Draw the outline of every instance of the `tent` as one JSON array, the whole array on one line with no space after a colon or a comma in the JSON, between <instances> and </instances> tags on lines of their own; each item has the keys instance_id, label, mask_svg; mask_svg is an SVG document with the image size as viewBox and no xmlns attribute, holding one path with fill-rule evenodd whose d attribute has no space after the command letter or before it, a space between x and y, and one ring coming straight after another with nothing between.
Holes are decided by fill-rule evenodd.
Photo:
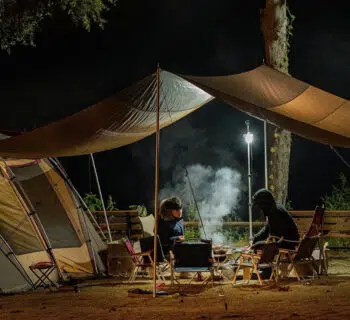
<instances>
[{"instance_id":1,"label":"tent","mask_svg":"<svg viewBox=\"0 0 350 320\"><path fill-rule=\"evenodd\" d=\"M263 65L250 71L230 76L206 77L181 76L162 70L160 72L159 95L160 127L162 128L189 114L215 98L223 101L244 112L290 130L296 134L315 141L335 146L350 147L350 101L333 95ZM49 157L82 155L117 148L140 140L154 133L156 129L156 97L157 87L156 74L152 74L111 97L66 118L0 142L0 156L37 159Z\"/></svg>"},{"instance_id":2,"label":"tent","mask_svg":"<svg viewBox=\"0 0 350 320\"><path fill-rule=\"evenodd\" d=\"M8 159L0 161L0 292L16 292L30 289L33 282L37 280L28 267L32 264L45 261L53 261L57 267L50 277L55 281L78 277L92 276L105 270L99 254L106 249L104 244L78 203L74 194L61 174L48 159L32 160L19 159L13 160Z\"/></svg>"}]
</instances>

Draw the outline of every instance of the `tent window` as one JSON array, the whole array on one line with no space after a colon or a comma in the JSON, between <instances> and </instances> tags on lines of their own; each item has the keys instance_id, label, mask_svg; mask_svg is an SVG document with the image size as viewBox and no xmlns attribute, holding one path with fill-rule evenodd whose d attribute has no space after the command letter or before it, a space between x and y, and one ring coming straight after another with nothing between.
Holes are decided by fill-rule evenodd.
<instances>
[{"instance_id":1,"label":"tent window","mask_svg":"<svg viewBox=\"0 0 350 320\"><path fill-rule=\"evenodd\" d=\"M14 173L21 183L24 189L35 209L44 227L53 248L57 248L80 247L82 244L77 236L76 232L73 227L62 204L55 191L45 174L37 164L24 167L16 167L12 168Z\"/></svg>"},{"instance_id":2,"label":"tent window","mask_svg":"<svg viewBox=\"0 0 350 320\"><path fill-rule=\"evenodd\" d=\"M18 255L43 250L42 246L36 235L35 231L26 213L23 209L20 201L7 179L0 175L0 233L4 239L8 242L14 252ZM0 246L5 246L0 239Z\"/></svg>"}]
</instances>

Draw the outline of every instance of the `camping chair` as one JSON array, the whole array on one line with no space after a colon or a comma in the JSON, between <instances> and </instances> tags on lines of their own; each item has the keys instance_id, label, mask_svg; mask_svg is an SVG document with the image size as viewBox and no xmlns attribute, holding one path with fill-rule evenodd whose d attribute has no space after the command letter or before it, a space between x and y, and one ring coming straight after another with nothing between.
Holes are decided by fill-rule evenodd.
<instances>
[{"instance_id":1,"label":"camping chair","mask_svg":"<svg viewBox=\"0 0 350 320\"><path fill-rule=\"evenodd\" d=\"M143 237L150 237L154 235L154 230L155 220L153 215L152 214L145 217L141 217L139 218L141 222L143 233Z\"/></svg>"},{"instance_id":2,"label":"camping chair","mask_svg":"<svg viewBox=\"0 0 350 320\"><path fill-rule=\"evenodd\" d=\"M156 263L157 271L157 277L161 279L163 281L165 281L164 273L170 268L170 264L165 257L160 240L159 236L157 236L157 259ZM153 258L154 254L154 249L153 251L154 245L154 236L150 237L144 238L139 239L141 250L141 252L147 252L151 251L151 255ZM150 262L147 260L149 260L147 256L144 257L144 262Z\"/></svg>"},{"instance_id":3,"label":"camping chair","mask_svg":"<svg viewBox=\"0 0 350 320\"><path fill-rule=\"evenodd\" d=\"M32 288L35 290L40 287L45 287L43 288L50 287L50 284L58 289L58 285L49 278L50 274L56 269L56 265L51 261L44 261L46 262L41 262L35 263L29 266L29 268L38 280L33 284Z\"/></svg>"},{"instance_id":4,"label":"camping chair","mask_svg":"<svg viewBox=\"0 0 350 320\"><path fill-rule=\"evenodd\" d=\"M323 228L323 221L325 209L324 205L320 206L316 206L314 214L310 225L308 230L305 232L305 236L307 237L311 237L319 235L321 232L321 236L322 236Z\"/></svg>"},{"instance_id":5,"label":"camping chair","mask_svg":"<svg viewBox=\"0 0 350 320\"><path fill-rule=\"evenodd\" d=\"M273 237L268 239L263 243L259 243L259 249L254 253L242 253L239 259L236 270L233 280L233 284L237 283L236 282L237 276L240 269L253 269L249 276L248 282L250 281L253 273L257 274L258 280L260 285L262 285L262 279L260 273L262 270L270 268L272 269L270 279L271 281L274 277L277 282L277 262L280 244L284 239Z\"/></svg>"},{"instance_id":6,"label":"camping chair","mask_svg":"<svg viewBox=\"0 0 350 320\"><path fill-rule=\"evenodd\" d=\"M129 282L131 282L135 281L137 275L139 270L142 269L146 269L153 268L153 260L151 256L151 254L153 250L150 250L143 252L136 253L132 244L130 240L128 239L126 240L125 241L125 245L131 257L133 265L133 269L131 273L129 278Z\"/></svg>"},{"instance_id":7,"label":"camping chair","mask_svg":"<svg viewBox=\"0 0 350 320\"><path fill-rule=\"evenodd\" d=\"M285 249L279 249L279 255L278 266L284 264L288 264L287 274L289 275L291 271L295 270L294 271L299 282L301 279L296 267L298 265L307 265L310 269L313 274L318 274L317 269L317 265L313 255L314 250L320 240L320 234L311 237L304 236L300 242L298 242L298 245L295 250Z\"/></svg>"},{"instance_id":8,"label":"camping chair","mask_svg":"<svg viewBox=\"0 0 350 320\"><path fill-rule=\"evenodd\" d=\"M320 206L316 206L314 214L310 225L308 230L306 231L304 236L307 237L312 237L320 235L319 240L315 248L314 254L318 253L320 264L319 262L318 274L323 274L321 273L327 274L327 260L323 236L323 224L325 209L324 205Z\"/></svg>"},{"instance_id":9,"label":"camping chair","mask_svg":"<svg viewBox=\"0 0 350 320\"><path fill-rule=\"evenodd\" d=\"M173 286L175 277L175 272L184 273L194 273L193 277L189 281L188 286L191 283L197 274L202 273L209 272L211 276L202 282L205 284L211 279L213 284L214 278L214 273L212 253L212 245L211 240L205 243L201 242L190 242L176 243L174 247L172 252L170 252L171 264L171 283Z\"/></svg>"}]
</instances>

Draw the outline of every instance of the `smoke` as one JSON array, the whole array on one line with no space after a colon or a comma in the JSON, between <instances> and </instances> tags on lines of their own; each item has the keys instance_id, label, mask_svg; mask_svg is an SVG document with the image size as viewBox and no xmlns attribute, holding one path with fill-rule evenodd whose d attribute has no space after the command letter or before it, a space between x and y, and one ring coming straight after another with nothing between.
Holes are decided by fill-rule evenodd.
<instances>
[{"instance_id":1,"label":"smoke","mask_svg":"<svg viewBox=\"0 0 350 320\"><path fill-rule=\"evenodd\" d=\"M197 164L187 168L188 175L190 179L194 194L195 199L196 199L203 222L204 230L201 227L201 237L211 239L217 244L225 244L225 238L222 231L223 218L230 214L235 214L235 210L238 208L240 196L241 174L238 172L228 167L224 167L216 170L209 166L205 167L201 165ZM177 168L173 175L172 183L168 183L160 192L160 199L175 195L180 197L185 205L184 212L188 220L199 218L195 208L194 201L189 184L188 178L185 171Z\"/></svg>"}]
</instances>

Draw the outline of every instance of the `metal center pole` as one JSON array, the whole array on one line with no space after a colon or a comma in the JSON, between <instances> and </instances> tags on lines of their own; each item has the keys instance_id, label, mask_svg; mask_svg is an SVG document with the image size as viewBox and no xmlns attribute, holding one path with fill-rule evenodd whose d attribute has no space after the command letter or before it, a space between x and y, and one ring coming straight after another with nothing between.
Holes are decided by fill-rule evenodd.
<instances>
[{"instance_id":1,"label":"metal center pole","mask_svg":"<svg viewBox=\"0 0 350 320\"><path fill-rule=\"evenodd\" d=\"M154 240L153 273L153 297L156 298L156 288L157 270L156 272L157 264L157 250L158 240L157 236L158 232L158 206L159 172L159 149L160 133L159 135L160 123L159 125L160 120L159 118L160 114L159 110L160 106L160 70L159 63L157 67L156 78L156 134L155 157L155 174L154 207L155 224L154 231Z\"/></svg>"},{"instance_id":2,"label":"metal center pole","mask_svg":"<svg viewBox=\"0 0 350 320\"><path fill-rule=\"evenodd\" d=\"M247 147L248 167L248 199L249 227L249 241L253 241L252 219L252 182L251 163L251 142L248 138L246 139ZM247 119L246 123L247 129L247 134L246 138L250 134L249 127L249 122Z\"/></svg>"}]
</instances>

